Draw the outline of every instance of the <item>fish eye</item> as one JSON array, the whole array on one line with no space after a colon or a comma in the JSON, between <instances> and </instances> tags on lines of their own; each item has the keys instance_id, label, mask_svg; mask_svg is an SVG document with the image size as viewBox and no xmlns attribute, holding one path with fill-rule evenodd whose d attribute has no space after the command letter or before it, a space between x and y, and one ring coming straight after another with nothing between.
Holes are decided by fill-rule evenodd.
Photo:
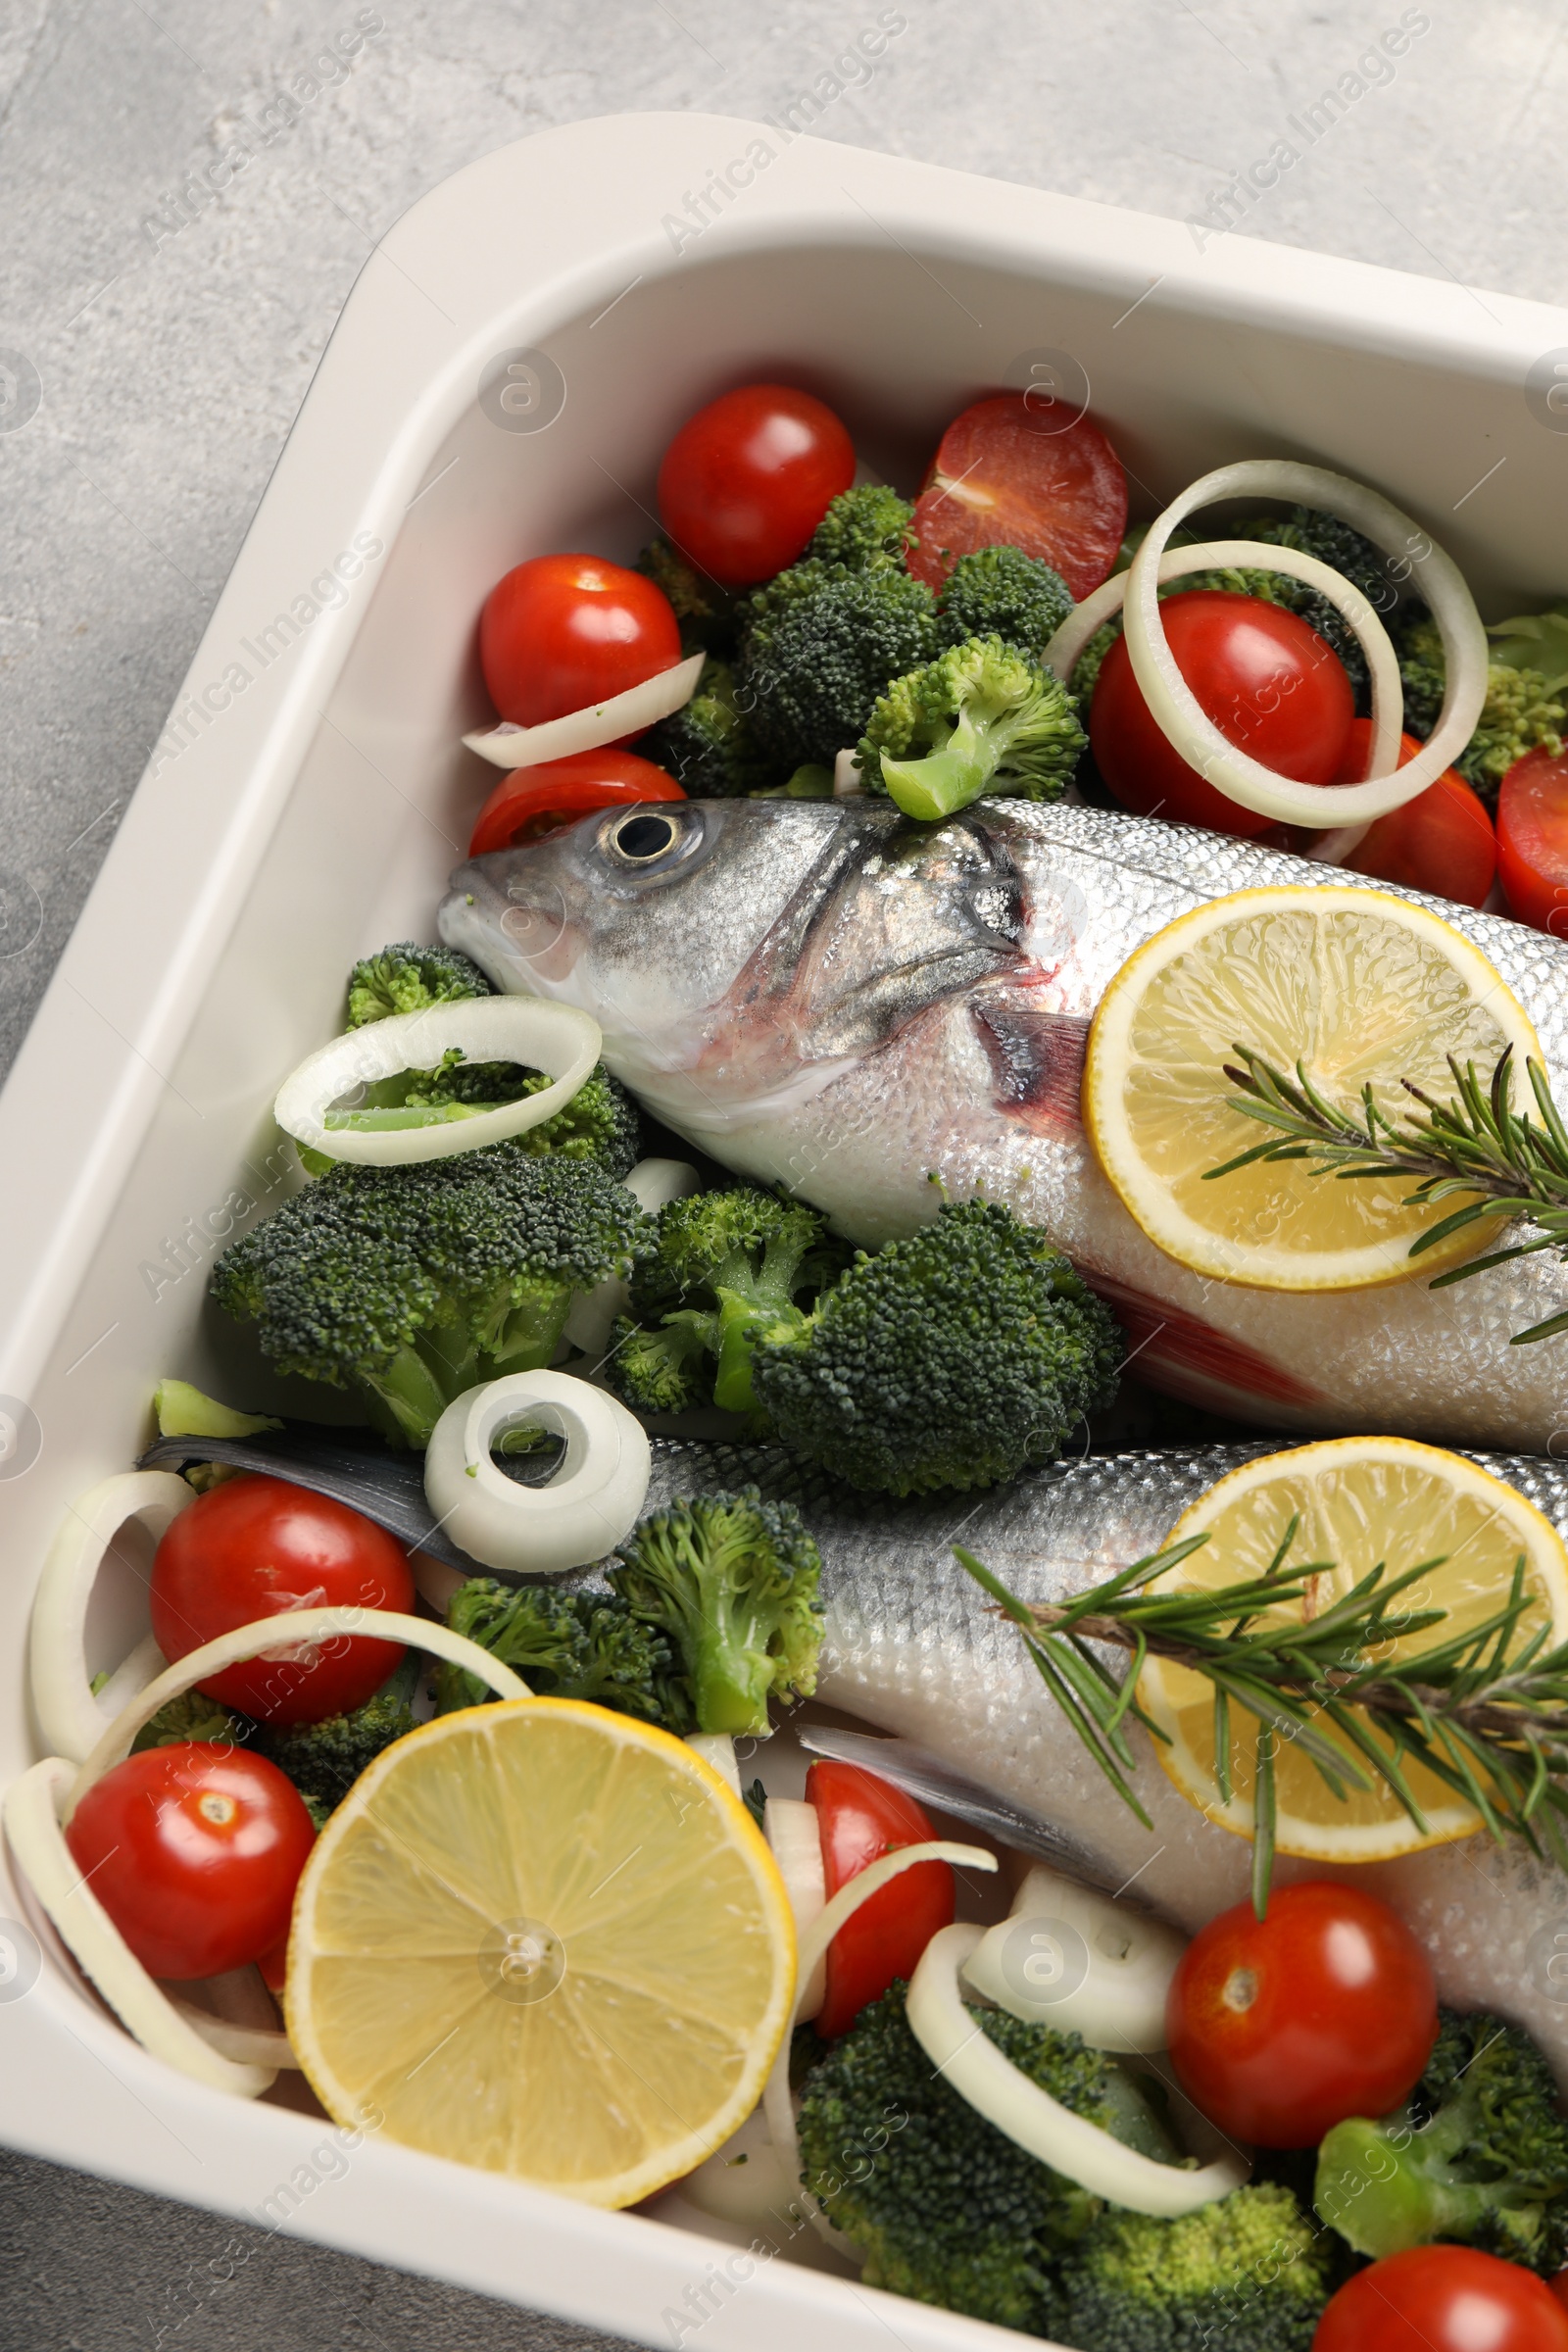
<instances>
[{"instance_id":1,"label":"fish eye","mask_svg":"<svg viewBox=\"0 0 1568 2352\"><path fill-rule=\"evenodd\" d=\"M608 854L629 866L645 867L665 855L678 841L680 829L676 820L660 808L639 807L612 820L601 836L602 846Z\"/></svg>"}]
</instances>

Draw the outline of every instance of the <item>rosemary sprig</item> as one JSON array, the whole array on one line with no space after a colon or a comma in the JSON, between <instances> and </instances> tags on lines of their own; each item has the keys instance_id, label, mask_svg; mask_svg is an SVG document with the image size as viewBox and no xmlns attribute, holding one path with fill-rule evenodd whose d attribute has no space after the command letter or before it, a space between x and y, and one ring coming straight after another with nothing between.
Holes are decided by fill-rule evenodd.
<instances>
[{"instance_id":1,"label":"rosemary sprig","mask_svg":"<svg viewBox=\"0 0 1568 2352\"><path fill-rule=\"evenodd\" d=\"M1298 1529L1294 1517L1263 1575L1217 1589L1148 1589L1208 1540L1200 1534L1148 1556L1064 1604L1034 1605L1017 1598L974 1554L956 1546L956 1559L1018 1628L1042 1679L1106 1778L1146 1828L1153 1828L1131 1784L1138 1760L1127 1734L1130 1721L1168 1744L1168 1737L1137 1702L1137 1678L1151 1654L1192 1669L1212 1685L1217 1795L1230 1802L1237 1712L1253 1718L1254 1786L1253 1902L1263 1917L1274 1861L1275 1764L1285 1744L1305 1755L1336 1798L1383 1784L1421 1832L1428 1826L1406 1775L1413 1761L1474 1808L1494 1840L1520 1837L1536 1854L1568 1869L1568 1642L1548 1647L1549 1626L1523 1624L1538 1603L1525 1588L1525 1559L1519 1556L1506 1598L1484 1622L1455 1633L1445 1608L1400 1606L1409 1590L1444 1564L1440 1555L1391 1577L1381 1562L1321 1612L1315 1604L1330 1562L1286 1565ZM1106 1647L1129 1654L1119 1678L1102 1654ZM1391 1645L1427 1634L1435 1639L1395 1656Z\"/></svg>"},{"instance_id":2,"label":"rosemary sprig","mask_svg":"<svg viewBox=\"0 0 1568 2352\"><path fill-rule=\"evenodd\" d=\"M1446 1287L1514 1258L1551 1248L1568 1256L1568 1134L1542 1065L1530 1057L1525 1065L1540 1119L1512 1107L1512 1046L1499 1058L1488 1087L1479 1080L1474 1063L1447 1057L1457 1094L1444 1104L1407 1079L1400 1082L1426 1114L1410 1111L1396 1122L1378 1106L1370 1085L1364 1088L1358 1116L1327 1102L1298 1061L1294 1083L1257 1052L1240 1043L1233 1048L1244 1066L1224 1064L1225 1075L1240 1089L1230 1107L1273 1131L1268 1138L1204 1175L1209 1181L1255 1162L1308 1160L1317 1175L1333 1173L1341 1180L1407 1175L1414 1180L1404 1204L1421 1208L1467 1196L1464 1203L1436 1222L1409 1246L1412 1258L1475 1222L1527 1215L1539 1229L1536 1237L1476 1258L1436 1277L1431 1288ZM1514 1334L1512 1345L1530 1344L1568 1331L1568 1311Z\"/></svg>"}]
</instances>

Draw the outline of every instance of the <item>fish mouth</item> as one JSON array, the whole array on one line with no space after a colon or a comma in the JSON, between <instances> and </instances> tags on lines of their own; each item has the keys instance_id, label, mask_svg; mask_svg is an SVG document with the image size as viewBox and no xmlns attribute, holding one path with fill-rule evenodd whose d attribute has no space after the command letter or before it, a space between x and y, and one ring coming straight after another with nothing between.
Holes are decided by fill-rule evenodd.
<instances>
[{"instance_id":1,"label":"fish mouth","mask_svg":"<svg viewBox=\"0 0 1568 2352\"><path fill-rule=\"evenodd\" d=\"M487 969L499 962L508 966L507 988L514 993L552 996L568 983L586 944L586 929L572 917L564 891L549 873L536 868L514 872L502 884L489 869L489 860L470 860L452 873L449 893L440 909L439 926L443 942L470 955Z\"/></svg>"}]
</instances>

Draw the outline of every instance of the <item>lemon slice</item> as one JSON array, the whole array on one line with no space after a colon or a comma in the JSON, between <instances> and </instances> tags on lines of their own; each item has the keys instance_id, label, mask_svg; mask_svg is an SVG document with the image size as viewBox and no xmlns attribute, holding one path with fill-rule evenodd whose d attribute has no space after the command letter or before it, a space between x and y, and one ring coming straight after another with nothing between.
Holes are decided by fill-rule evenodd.
<instances>
[{"instance_id":1,"label":"lemon slice","mask_svg":"<svg viewBox=\"0 0 1568 2352\"><path fill-rule=\"evenodd\" d=\"M718 2146L757 2103L790 2014L796 1947L788 1898L765 1844L743 1806L689 1747L663 1732L581 1702L534 1697L441 1716L382 1751L326 1824L300 1881L289 1946L286 2008L289 2035L307 2078L335 2121L384 2130L390 2139L605 2206L626 2206L693 2168Z\"/></svg>"},{"instance_id":2,"label":"lemon slice","mask_svg":"<svg viewBox=\"0 0 1568 2352\"><path fill-rule=\"evenodd\" d=\"M1409 1244L1459 1202L1419 1210L1403 1205L1413 1180L1382 1177L1341 1182L1298 1161L1256 1164L1210 1182L1204 1174L1264 1139L1268 1131L1228 1106L1235 1090L1223 1073L1237 1044L1255 1049L1289 1076L1298 1060L1329 1102L1357 1112L1364 1085L1392 1117L1416 1107L1400 1083L1405 1077L1446 1102L1453 1091L1448 1053L1488 1078L1510 1043L1519 1065L1542 1050L1524 1010L1489 960L1428 908L1374 892L1330 886L1277 888L1240 893L1189 911L1148 942L1123 966L1102 1000L1091 1034L1083 1086L1085 1124L1104 1171L1138 1224L1160 1249L1191 1269L1249 1287L1301 1292L1360 1288L1435 1274L1485 1248L1502 1221L1475 1224L1411 1263Z\"/></svg>"},{"instance_id":3,"label":"lemon slice","mask_svg":"<svg viewBox=\"0 0 1568 2352\"><path fill-rule=\"evenodd\" d=\"M1432 1644L1490 1617L1507 1598L1516 1560L1523 1553L1531 1604L1516 1639L1548 1621L1555 1641L1568 1637L1568 1551L1547 1519L1514 1489L1455 1454L1401 1439L1350 1438L1269 1454L1224 1477L1183 1515L1169 1541L1207 1531L1210 1542L1156 1582L1152 1591L1213 1590L1265 1572L1294 1513L1300 1518L1289 1560L1335 1562L1308 1592L1312 1615L1320 1614L1380 1561L1391 1577L1442 1553L1445 1562L1403 1596L1410 1609L1444 1607L1449 1622L1389 1644L1389 1657ZM1429 1826L1423 1835L1383 1784L1337 1798L1308 1759L1284 1742L1276 1748L1277 1849L1320 1861L1359 1863L1385 1859L1472 1834L1483 1826L1476 1811L1436 1776L1406 1756L1402 1770ZM1252 1835L1256 1719L1233 1706L1231 1722L1233 1795L1222 1803L1215 1775L1212 1686L1203 1676L1166 1660L1150 1659L1139 1681L1138 1698L1172 1742L1154 1744L1161 1763L1176 1787L1217 1824L1246 1838ZM1355 1751L1321 1716L1315 1728L1349 1755ZM1301 1617L1301 1604L1278 1615Z\"/></svg>"}]
</instances>

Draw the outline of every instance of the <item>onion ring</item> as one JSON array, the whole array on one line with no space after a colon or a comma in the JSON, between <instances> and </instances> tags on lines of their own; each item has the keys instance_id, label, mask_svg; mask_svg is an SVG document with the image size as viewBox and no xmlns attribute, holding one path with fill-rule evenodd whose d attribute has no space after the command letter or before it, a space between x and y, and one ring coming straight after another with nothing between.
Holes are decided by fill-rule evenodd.
<instances>
[{"instance_id":1,"label":"onion ring","mask_svg":"<svg viewBox=\"0 0 1568 2352\"><path fill-rule=\"evenodd\" d=\"M84 1633L91 1592L102 1564L123 1526L136 1519L156 1542L196 1495L185 1480L162 1470L119 1474L95 1485L74 1502L54 1535L39 1581L29 1630L29 1677L34 1709L47 1745L75 1764L90 1752L120 1708L163 1669L162 1652L149 1641L138 1644L110 1680L111 1704L106 1707L91 1688L84 1655Z\"/></svg>"},{"instance_id":2,"label":"onion ring","mask_svg":"<svg viewBox=\"0 0 1568 2352\"><path fill-rule=\"evenodd\" d=\"M569 1374L536 1370L503 1377L464 1393L446 1408L432 1432L425 1454L424 1485L430 1507L453 1542L484 1566L528 1576L552 1575L601 1559L629 1535L643 1508L651 1476L651 1449L646 1432L633 1413L605 1392ZM490 1450L505 1429L538 1423L565 1439L564 1457L552 1478L538 1487L525 1486L495 1467Z\"/></svg>"},{"instance_id":3,"label":"onion ring","mask_svg":"<svg viewBox=\"0 0 1568 2352\"><path fill-rule=\"evenodd\" d=\"M528 728L505 722L495 728L464 734L463 743L494 765L507 769L519 769L604 746L621 738L639 734L683 708L693 697L707 657L699 653L612 697Z\"/></svg>"}]
</instances>

